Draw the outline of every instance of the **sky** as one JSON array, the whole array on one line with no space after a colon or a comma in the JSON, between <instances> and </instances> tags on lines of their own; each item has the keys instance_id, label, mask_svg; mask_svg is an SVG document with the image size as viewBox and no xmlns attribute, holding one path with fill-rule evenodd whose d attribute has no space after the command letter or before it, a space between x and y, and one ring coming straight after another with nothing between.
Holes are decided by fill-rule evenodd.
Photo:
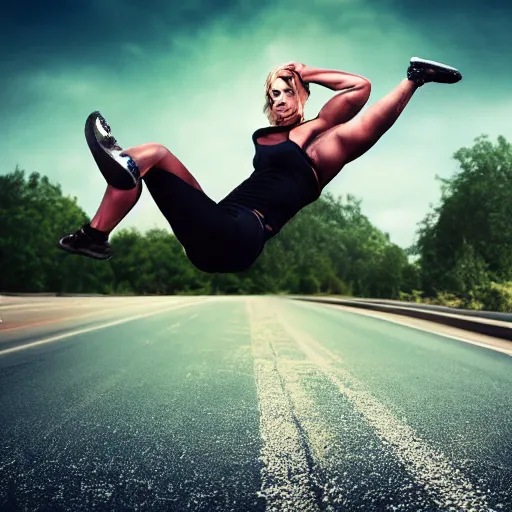
<instances>
[{"instance_id":1,"label":"sky","mask_svg":"<svg viewBox=\"0 0 512 512\"><path fill-rule=\"evenodd\" d=\"M449 177L460 168L452 156L459 148L472 146L475 138L485 133L494 141L500 134L512 141L512 68L510 61L512 4L503 0L462 0L421 2L414 0L259 0L190 0L183 2L157 0L63 1L37 2L33 1L11 2L2 11L0 113L3 121L0 174L8 174L18 166L28 172L39 172L61 186L64 194L77 198L78 203L92 218L106 186L89 152L82 132L88 114L97 109L106 117L118 142L125 148L156 141L168 147L194 175L210 198L218 201L252 172L252 132L268 123L262 111L264 96L263 85L268 72L278 64L295 60L315 67L344 70L367 77L373 85L368 107L393 89L405 76L410 57L416 56L439 61L460 69L464 79L456 85L429 84L419 89L395 125L369 152L344 168L325 190L340 198L350 194L360 199L363 212L376 227L389 234L391 241L405 248L413 244L418 224L440 199L440 185L435 176ZM135 227L141 230L169 227L146 189L137 205L118 228ZM334 92L315 84L305 110L306 119L312 119Z\"/></svg>"}]
</instances>

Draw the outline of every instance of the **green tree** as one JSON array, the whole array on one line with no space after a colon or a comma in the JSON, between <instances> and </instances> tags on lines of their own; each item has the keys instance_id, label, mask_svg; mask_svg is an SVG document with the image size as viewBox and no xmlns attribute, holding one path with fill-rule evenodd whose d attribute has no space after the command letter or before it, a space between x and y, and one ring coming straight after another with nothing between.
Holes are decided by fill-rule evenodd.
<instances>
[{"instance_id":1,"label":"green tree","mask_svg":"<svg viewBox=\"0 0 512 512\"><path fill-rule=\"evenodd\" d=\"M63 252L57 248L57 240L89 220L75 198L63 196L60 186L51 183L48 179L34 172L27 177L17 168L13 173L0 177L0 265L9 272L3 272L0 279L0 290L19 292L57 292L143 294L247 294L282 293L305 294L334 294L382 297L396 297L402 290L411 288L414 274L404 251L389 241L389 237L380 231L362 214L360 201L349 195L345 200L326 194L297 214L276 237L269 241L262 255L249 270L235 274L206 274L196 269L188 260L182 247L174 236L166 229L155 229L142 233L135 229L121 229L110 238L114 257L108 261L99 261Z\"/></svg>"},{"instance_id":2,"label":"green tree","mask_svg":"<svg viewBox=\"0 0 512 512\"><path fill-rule=\"evenodd\" d=\"M460 163L460 170L449 179L442 179L441 202L426 217L419 227L415 252L420 256L422 284L429 296L441 291L451 292L469 299L473 291L493 280L498 282L512 279L512 226L510 222L512 215L512 145L500 136L494 145L485 135L476 138L472 147L459 149L453 156Z\"/></svg>"},{"instance_id":3,"label":"green tree","mask_svg":"<svg viewBox=\"0 0 512 512\"><path fill-rule=\"evenodd\" d=\"M14 172L0 177L0 265L3 270L0 276L0 290L7 292L43 292L48 291L61 292L104 293L109 292L113 275L110 267L102 262L86 259L70 258L56 247L57 240L87 220L85 213L76 203L76 198L63 197L60 186L51 184L48 178L37 173L32 173L27 177L24 171L17 168Z\"/></svg>"}]
</instances>

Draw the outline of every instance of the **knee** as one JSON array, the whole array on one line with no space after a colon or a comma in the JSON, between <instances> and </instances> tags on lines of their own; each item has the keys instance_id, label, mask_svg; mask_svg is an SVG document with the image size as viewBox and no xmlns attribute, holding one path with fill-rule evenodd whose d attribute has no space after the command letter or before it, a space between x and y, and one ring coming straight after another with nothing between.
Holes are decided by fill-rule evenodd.
<instances>
[{"instance_id":1,"label":"knee","mask_svg":"<svg viewBox=\"0 0 512 512\"><path fill-rule=\"evenodd\" d=\"M150 143L151 149L157 160L160 160L169 154L171 152L165 146L159 143Z\"/></svg>"},{"instance_id":2,"label":"knee","mask_svg":"<svg viewBox=\"0 0 512 512\"><path fill-rule=\"evenodd\" d=\"M170 150L163 145L159 143L147 143L148 151L147 153L149 158L148 164L150 164L149 167L158 166L162 165L162 164L171 154Z\"/></svg>"},{"instance_id":3,"label":"knee","mask_svg":"<svg viewBox=\"0 0 512 512\"><path fill-rule=\"evenodd\" d=\"M146 160L159 160L169 153L169 151L166 147L159 143L153 142L149 142L126 150L122 153L132 157L135 161Z\"/></svg>"}]
</instances>

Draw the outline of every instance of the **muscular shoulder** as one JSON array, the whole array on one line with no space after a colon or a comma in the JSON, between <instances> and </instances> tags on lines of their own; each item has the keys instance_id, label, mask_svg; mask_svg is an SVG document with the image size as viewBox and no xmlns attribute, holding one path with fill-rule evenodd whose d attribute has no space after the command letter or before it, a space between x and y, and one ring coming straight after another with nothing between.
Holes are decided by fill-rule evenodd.
<instances>
[{"instance_id":1,"label":"muscular shoulder","mask_svg":"<svg viewBox=\"0 0 512 512\"><path fill-rule=\"evenodd\" d=\"M310 141L328 129L329 129L329 125L325 120L320 117L318 117L311 120L307 121L292 129L290 133L290 139L299 144L301 147L305 145Z\"/></svg>"}]
</instances>

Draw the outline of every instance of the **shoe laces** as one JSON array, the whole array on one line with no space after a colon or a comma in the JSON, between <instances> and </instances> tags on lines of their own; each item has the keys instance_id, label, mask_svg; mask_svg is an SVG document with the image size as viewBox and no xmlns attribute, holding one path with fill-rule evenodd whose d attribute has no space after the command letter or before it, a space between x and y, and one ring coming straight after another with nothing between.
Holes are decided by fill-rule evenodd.
<instances>
[{"instance_id":1,"label":"shoe laces","mask_svg":"<svg viewBox=\"0 0 512 512\"><path fill-rule=\"evenodd\" d=\"M423 69L412 66L408 69L407 76L409 80L411 80L420 86L424 84L426 82L425 77L426 79L425 74Z\"/></svg>"}]
</instances>

